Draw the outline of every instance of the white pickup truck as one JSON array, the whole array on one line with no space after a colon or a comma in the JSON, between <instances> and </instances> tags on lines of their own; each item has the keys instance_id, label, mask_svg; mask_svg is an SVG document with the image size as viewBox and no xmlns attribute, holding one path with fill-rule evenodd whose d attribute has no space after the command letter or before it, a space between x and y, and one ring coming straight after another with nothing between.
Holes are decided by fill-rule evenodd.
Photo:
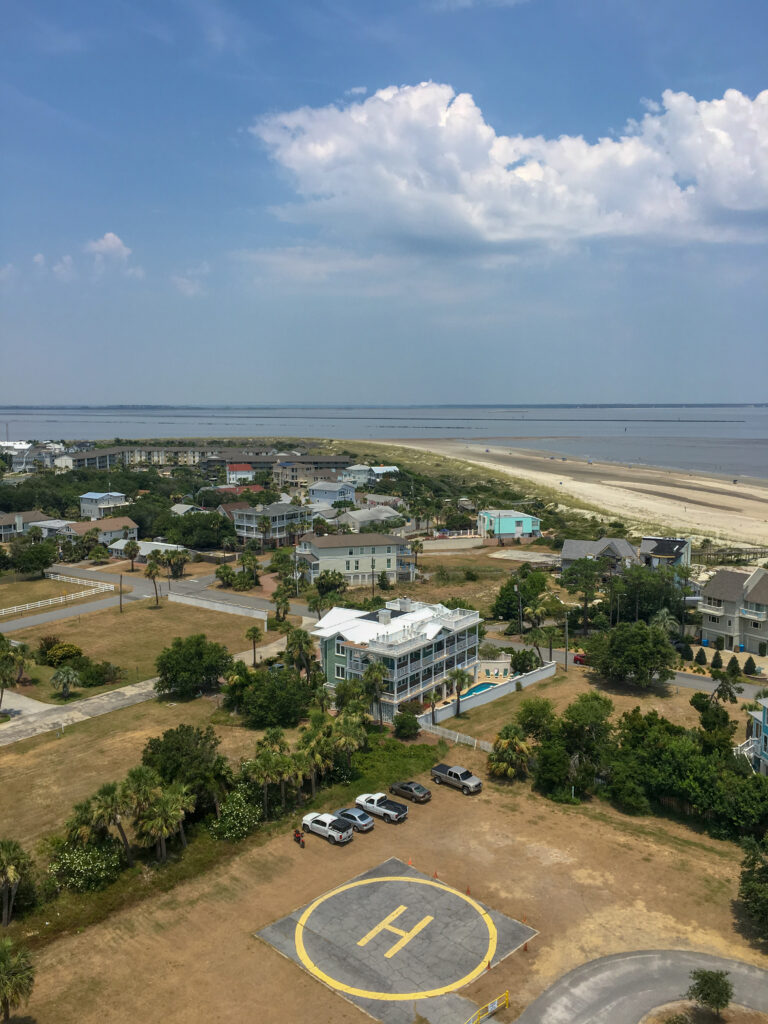
<instances>
[{"instance_id":1,"label":"white pickup truck","mask_svg":"<svg viewBox=\"0 0 768 1024\"><path fill-rule=\"evenodd\" d=\"M305 834L311 832L325 838L332 844L342 844L350 841L353 837L352 824L339 818L332 814L312 812L304 816L302 820L302 829Z\"/></svg>"},{"instance_id":2,"label":"white pickup truck","mask_svg":"<svg viewBox=\"0 0 768 1024\"><path fill-rule=\"evenodd\" d=\"M408 812L407 806L388 799L385 793L376 793L374 794L362 794L356 798L355 805L370 814L380 817L390 823L398 823L406 819Z\"/></svg>"}]
</instances>

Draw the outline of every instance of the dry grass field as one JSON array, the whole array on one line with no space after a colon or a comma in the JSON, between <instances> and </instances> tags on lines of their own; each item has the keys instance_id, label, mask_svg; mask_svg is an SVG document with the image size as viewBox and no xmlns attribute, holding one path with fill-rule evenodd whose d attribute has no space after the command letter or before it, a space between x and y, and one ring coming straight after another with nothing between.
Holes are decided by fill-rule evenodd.
<instances>
[{"instance_id":1,"label":"dry grass field","mask_svg":"<svg viewBox=\"0 0 768 1024\"><path fill-rule=\"evenodd\" d=\"M0 819L4 831L29 847L61 825L69 815L72 805L90 795L103 783L119 779L140 759L142 748L148 739L182 723L205 727L210 721L217 703L207 697L176 704L154 700L127 708L68 727L60 738L51 732L2 748L0 756ZM216 731L222 741L220 750L235 763L243 756L251 755L260 733L240 727L216 725ZM288 730L288 738L293 741L297 733Z\"/></svg>"},{"instance_id":2,"label":"dry grass field","mask_svg":"<svg viewBox=\"0 0 768 1024\"><path fill-rule=\"evenodd\" d=\"M14 631L9 635L34 647L42 635L54 633L63 641L75 643L89 656L97 661L108 660L124 668L126 673L125 683L155 676L155 657L176 638L202 632L211 640L225 644L233 654L245 652L249 646L244 633L257 621L248 617L214 612L186 605L171 604L163 598L158 608L151 597L145 601L132 602L126 605L122 614L116 608L80 615L31 629ZM263 637L262 645L278 639L281 634L271 631ZM24 690L31 696L37 696L32 690Z\"/></svg>"},{"instance_id":3,"label":"dry grass field","mask_svg":"<svg viewBox=\"0 0 768 1024\"><path fill-rule=\"evenodd\" d=\"M582 692L599 692L609 697L614 705L614 719L638 706L644 714L654 710L676 724L691 728L699 726L699 715L689 703L694 691L670 685L666 688L647 690L631 687L620 687L594 683L588 670L572 665L567 674L562 673L522 691L514 692L475 710L462 712L458 717L442 721L443 726L492 742L503 725L511 721L522 700L536 696L545 697L553 702L555 713L560 713ZM731 717L740 722L735 741L740 743L746 736L746 716L735 706L730 709Z\"/></svg>"},{"instance_id":4,"label":"dry grass field","mask_svg":"<svg viewBox=\"0 0 768 1024\"><path fill-rule=\"evenodd\" d=\"M26 604L82 592L87 588L88 584L85 580L82 586L48 579L47 578L15 582L5 581L0 576L0 609ZM2 622L30 612L22 612L12 616L2 616Z\"/></svg>"},{"instance_id":5,"label":"dry grass field","mask_svg":"<svg viewBox=\"0 0 768 1024\"><path fill-rule=\"evenodd\" d=\"M407 823L397 828L381 826L340 850L310 839L304 851L291 842L289 821L283 834L264 842L257 837L243 845L241 854L220 868L86 929L53 942L36 954L37 984L27 1013L39 1024L123 1024L127 1019L180 1024L196 1019L235 1024L254 1018L269 1024L298 1019L362 1024L368 1017L253 936L257 930L326 891L394 856L462 891L469 885L473 897L538 929L539 936L461 992L479 1005L509 988L512 1006L494 1019L508 1022L557 978L583 961L615 952L645 948L696 949L765 965L765 955L738 931L731 904L737 892L740 851L736 845L712 839L676 822L651 818L629 818L596 801L582 806L556 805L536 795L524 784L490 784L474 799L440 788L429 805L412 808ZM484 775L484 757L463 747L447 755Z\"/></svg>"},{"instance_id":6,"label":"dry grass field","mask_svg":"<svg viewBox=\"0 0 768 1024\"><path fill-rule=\"evenodd\" d=\"M123 560L119 561L113 561L101 566L95 567L95 571L114 574L124 574L127 580L144 574L145 564L136 562L132 573L130 567L130 560ZM184 578L210 575L215 572L216 565L208 562L196 562L190 561L184 567ZM81 564L80 568L87 567L87 563Z\"/></svg>"}]
</instances>

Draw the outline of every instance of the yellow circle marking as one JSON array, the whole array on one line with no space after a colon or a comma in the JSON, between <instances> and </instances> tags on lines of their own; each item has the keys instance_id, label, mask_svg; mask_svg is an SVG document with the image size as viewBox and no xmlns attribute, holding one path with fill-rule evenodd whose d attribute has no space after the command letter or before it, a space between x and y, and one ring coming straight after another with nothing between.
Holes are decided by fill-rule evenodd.
<instances>
[{"instance_id":1,"label":"yellow circle marking","mask_svg":"<svg viewBox=\"0 0 768 1024\"><path fill-rule=\"evenodd\" d=\"M488 913L473 899L437 881L403 876L383 876L348 883L318 898L306 909L297 923L295 931L295 946L301 962L309 972L332 988L350 995L364 998L388 1001L408 1001L435 997L458 990L479 977L493 957L497 943L497 931ZM447 985L429 990L405 993L380 992L356 988L336 980L321 970L308 955L304 943L304 930L311 915L325 901L346 891L365 885L376 884L381 882L395 882L428 885L461 899L472 907L482 919L486 926L489 938L487 950L479 964L465 976Z\"/></svg>"}]
</instances>

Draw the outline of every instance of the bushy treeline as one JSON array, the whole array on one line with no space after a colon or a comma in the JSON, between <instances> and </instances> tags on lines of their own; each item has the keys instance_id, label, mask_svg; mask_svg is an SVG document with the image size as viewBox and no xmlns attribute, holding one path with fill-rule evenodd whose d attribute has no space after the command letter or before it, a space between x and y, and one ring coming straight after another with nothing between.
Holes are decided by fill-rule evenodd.
<instances>
[{"instance_id":1,"label":"bushy treeline","mask_svg":"<svg viewBox=\"0 0 768 1024\"><path fill-rule=\"evenodd\" d=\"M763 837L768 829L768 777L754 774L744 758L733 753L733 740L736 724L715 695L695 693L690 702L699 713L699 728L677 726L654 711L643 714L638 707L622 715L616 725L610 721L614 703L601 693L581 694L560 716L554 713L551 702L541 697L522 701L514 720L502 731L489 758L489 770L493 775L512 777L531 775L537 790L558 801L576 801L595 794L603 795L625 812L644 814L662 806L699 818L712 835L722 838Z\"/></svg>"}]
</instances>

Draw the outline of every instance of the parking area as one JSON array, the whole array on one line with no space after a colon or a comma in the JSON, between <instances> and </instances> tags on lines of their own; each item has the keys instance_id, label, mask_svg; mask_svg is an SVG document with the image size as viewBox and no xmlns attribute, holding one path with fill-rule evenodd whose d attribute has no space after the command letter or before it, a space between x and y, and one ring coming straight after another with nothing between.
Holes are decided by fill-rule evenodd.
<instances>
[{"instance_id":1,"label":"parking area","mask_svg":"<svg viewBox=\"0 0 768 1024\"><path fill-rule=\"evenodd\" d=\"M394 857L328 892L258 932L257 936L291 959L318 980L386 1024L412 1024L417 1012L433 1024L462 1024L478 1009L475 1003L461 996L460 991L536 936L535 930L485 905L434 877L430 878ZM319 988L316 1008L322 1005L322 993Z\"/></svg>"}]
</instances>

